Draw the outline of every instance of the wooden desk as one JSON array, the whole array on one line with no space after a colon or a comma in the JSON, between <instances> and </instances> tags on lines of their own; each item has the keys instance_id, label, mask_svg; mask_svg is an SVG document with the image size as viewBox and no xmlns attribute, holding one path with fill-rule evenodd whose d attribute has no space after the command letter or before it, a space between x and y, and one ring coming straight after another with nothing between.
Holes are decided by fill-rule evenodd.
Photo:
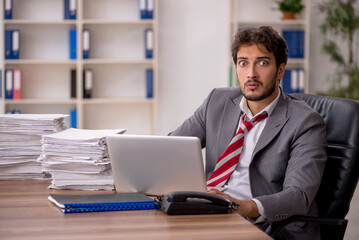
<instances>
[{"instance_id":1,"label":"wooden desk","mask_svg":"<svg viewBox=\"0 0 359 240\"><path fill-rule=\"evenodd\" d=\"M47 199L50 193L89 193L85 191L48 190L49 181L0 181L0 239L35 239L39 240L64 239L169 239L235 239L271 239L271 238L237 214L209 215L169 216L158 210L117 211L109 212L79 213L64 214Z\"/></svg>"}]
</instances>

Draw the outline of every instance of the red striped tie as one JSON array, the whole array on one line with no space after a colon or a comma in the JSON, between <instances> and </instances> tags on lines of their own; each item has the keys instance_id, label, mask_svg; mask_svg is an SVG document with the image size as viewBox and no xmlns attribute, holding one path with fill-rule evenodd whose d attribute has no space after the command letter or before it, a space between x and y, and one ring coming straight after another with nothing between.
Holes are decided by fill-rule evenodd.
<instances>
[{"instance_id":1,"label":"red striped tie","mask_svg":"<svg viewBox=\"0 0 359 240\"><path fill-rule=\"evenodd\" d=\"M265 112L256 117L251 121L245 121L246 113L243 117L239 129L227 148L223 154L221 154L217 161L214 171L210 177L207 182L207 188L222 188L233 172L237 165L239 160L240 154L242 150L245 135L248 131L252 129L255 124L263 120L268 117L268 114Z\"/></svg>"}]
</instances>

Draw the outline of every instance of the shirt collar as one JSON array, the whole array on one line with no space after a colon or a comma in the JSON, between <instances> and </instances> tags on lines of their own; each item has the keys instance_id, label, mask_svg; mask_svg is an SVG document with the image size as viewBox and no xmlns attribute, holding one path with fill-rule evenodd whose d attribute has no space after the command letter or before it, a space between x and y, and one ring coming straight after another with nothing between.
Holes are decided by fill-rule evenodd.
<instances>
[{"instance_id":1,"label":"shirt collar","mask_svg":"<svg viewBox=\"0 0 359 240\"><path fill-rule=\"evenodd\" d=\"M242 97L242 98L239 105L240 109L246 114L249 119L251 119L256 116L265 112L267 112L267 113L269 117L272 113L279 100L279 98L282 92L280 88L279 89L278 94L274 100L269 104L260 112L254 116L252 116L252 113L248 107L247 103L247 99L244 97Z\"/></svg>"}]
</instances>

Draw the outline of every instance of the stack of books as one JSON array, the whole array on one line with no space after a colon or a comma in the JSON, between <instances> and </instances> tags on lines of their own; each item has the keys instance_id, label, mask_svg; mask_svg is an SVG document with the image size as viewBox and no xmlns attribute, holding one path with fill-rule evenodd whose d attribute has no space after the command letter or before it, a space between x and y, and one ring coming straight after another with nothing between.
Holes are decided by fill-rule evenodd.
<instances>
[{"instance_id":1,"label":"stack of books","mask_svg":"<svg viewBox=\"0 0 359 240\"><path fill-rule=\"evenodd\" d=\"M42 141L42 152L39 159L43 164L43 170L52 175L52 182L49 188L62 189L87 190L114 190L114 182L112 174L106 139L107 135L124 133L125 129L97 130L91 130L70 128L62 132L43 136Z\"/></svg>"},{"instance_id":2,"label":"stack of books","mask_svg":"<svg viewBox=\"0 0 359 240\"><path fill-rule=\"evenodd\" d=\"M67 115L55 114L0 114L0 180L25 179L43 179L47 177L42 170L42 164L38 160L41 153L41 139L43 135L56 133L64 130L67 128L64 120Z\"/></svg>"}]
</instances>

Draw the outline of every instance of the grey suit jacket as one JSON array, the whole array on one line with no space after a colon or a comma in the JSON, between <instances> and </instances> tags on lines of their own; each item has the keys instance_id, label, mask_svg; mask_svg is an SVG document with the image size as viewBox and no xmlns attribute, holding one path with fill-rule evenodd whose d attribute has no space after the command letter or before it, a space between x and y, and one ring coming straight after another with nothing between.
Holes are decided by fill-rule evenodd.
<instances>
[{"instance_id":1,"label":"grey suit jacket","mask_svg":"<svg viewBox=\"0 0 359 240\"><path fill-rule=\"evenodd\" d=\"M316 215L316 207L314 203L314 198L319 187L326 159L326 143L325 124L321 116L302 101L294 99L287 95L282 93L278 102L273 112L268 119L265 127L255 147L249 169L250 183L252 195L262 203L266 214L267 223L279 221L294 215ZM219 88L213 90L193 115L169 135L188 136L196 136L201 140L202 147L206 147L206 175L208 179L214 169L217 159L225 150L235 133L241 112L239 106L242 96L239 88Z\"/></svg>"}]
</instances>

